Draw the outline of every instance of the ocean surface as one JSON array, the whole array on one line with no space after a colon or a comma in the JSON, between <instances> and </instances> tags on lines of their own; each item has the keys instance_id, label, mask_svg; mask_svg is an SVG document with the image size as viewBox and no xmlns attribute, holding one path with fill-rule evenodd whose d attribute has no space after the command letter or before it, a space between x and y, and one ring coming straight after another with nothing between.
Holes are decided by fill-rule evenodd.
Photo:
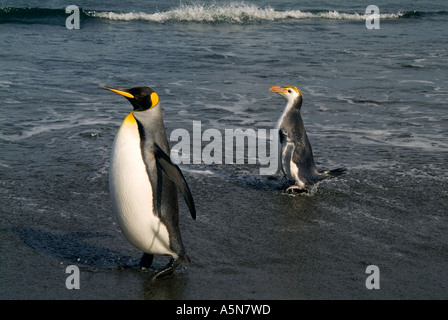
<instances>
[{"instance_id":1,"label":"ocean surface","mask_svg":"<svg viewBox=\"0 0 448 320\"><path fill-rule=\"evenodd\" d=\"M242 299L294 300L302 299L448 299L448 5L446 1L299 1L108 1L0 1L0 299ZM150 282L151 271L135 268L142 254L124 239L113 215L108 195L108 170L111 145L122 120L132 109L124 97L99 89L100 85L124 87L151 86L159 95L171 148L181 141L175 133L186 132L192 149L179 164L190 186L197 206L197 219L192 221L183 198L179 198L181 231L192 264L182 264L173 275ZM259 174L263 164L246 149L244 161L226 161L225 155L234 150L225 147L225 132L240 129L257 135L274 127L285 106L285 100L268 90L275 85L294 85L303 92L302 115L319 169L347 168L347 175L321 182L310 194L284 194L288 183L278 172L271 175ZM216 153L215 164L193 158L193 150L209 150L210 138L200 134L207 131L222 134L222 162ZM69 4L79 6L79 29L65 26L72 13L64 11ZM79 289L67 289L70 265L79 267ZM377 5L379 16L366 15L367 5ZM154 267L164 266L170 258L157 256ZM378 273L365 272L369 266L377 266ZM376 288L366 285L372 275ZM379 20L379 29L371 26Z\"/></svg>"}]
</instances>

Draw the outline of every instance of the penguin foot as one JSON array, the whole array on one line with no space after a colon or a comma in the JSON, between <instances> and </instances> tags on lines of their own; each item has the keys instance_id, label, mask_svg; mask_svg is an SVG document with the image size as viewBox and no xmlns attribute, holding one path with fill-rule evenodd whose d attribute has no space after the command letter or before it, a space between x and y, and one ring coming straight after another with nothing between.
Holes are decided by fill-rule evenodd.
<instances>
[{"instance_id":1,"label":"penguin foot","mask_svg":"<svg viewBox=\"0 0 448 320\"><path fill-rule=\"evenodd\" d=\"M184 257L180 257L176 259L171 258L170 262L163 268L161 269L156 270L154 274L152 275L151 280L159 279L159 278L172 274L176 268L182 261L186 261L185 256L189 263L189 261L188 256L185 255Z\"/></svg>"},{"instance_id":2,"label":"penguin foot","mask_svg":"<svg viewBox=\"0 0 448 320\"><path fill-rule=\"evenodd\" d=\"M151 276L151 280L153 280L158 279L171 274L174 272L174 268L170 266L167 265L167 266L161 269L156 270L154 274Z\"/></svg>"},{"instance_id":3,"label":"penguin foot","mask_svg":"<svg viewBox=\"0 0 448 320\"><path fill-rule=\"evenodd\" d=\"M284 192L287 193L291 193L295 191L298 192L304 192L307 190L297 185L292 185L286 189L285 190Z\"/></svg>"}]
</instances>

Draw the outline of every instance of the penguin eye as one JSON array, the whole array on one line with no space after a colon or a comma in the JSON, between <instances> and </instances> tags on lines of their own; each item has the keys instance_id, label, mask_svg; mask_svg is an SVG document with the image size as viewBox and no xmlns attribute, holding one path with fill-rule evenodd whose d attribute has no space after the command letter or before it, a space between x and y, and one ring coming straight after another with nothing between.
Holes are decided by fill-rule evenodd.
<instances>
[{"instance_id":1,"label":"penguin eye","mask_svg":"<svg viewBox=\"0 0 448 320\"><path fill-rule=\"evenodd\" d=\"M292 92L291 89L288 89L288 93L291 93Z\"/></svg>"}]
</instances>

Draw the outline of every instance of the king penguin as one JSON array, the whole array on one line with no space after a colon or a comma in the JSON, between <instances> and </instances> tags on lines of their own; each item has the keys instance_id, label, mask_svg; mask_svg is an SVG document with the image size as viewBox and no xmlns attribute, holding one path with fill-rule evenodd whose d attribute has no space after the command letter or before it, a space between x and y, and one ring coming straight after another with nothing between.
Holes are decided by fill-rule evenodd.
<instances>
[{"instance_id":1,"label":"king penguin","mask_svg":"<svg viewBox=\"0 0 448 320\"><path fill-rule=\"evenodd\" d=\"M279 130L279 145L280 143L279 154L281 167L284 174L293 184L284 191L288 192L292 191L303 192L309 192L313 185L324 179L338 176L346 172L346 168L341 168L330 170L318 171L315 164L311 145L306 132L300 112L302 104L302 94L300 90L293 86L272 86L269 91L279 94L284 97L287 103L285 108L275 127Z\"/></svg>"},{"instance_id":2,"label":"king penguin","mask_svg":"<svg viewBox=\"0 0 448 320\"><path fill-rule=\"evenodd\" d=\"M196 219L196 210L192 195L185 179L178 166L172 163L158 96L154 90L148 87L136 87L127 89L102 86L101 88L117 93L125 97L132 104L133 109L123 121L115 137L111 153L109 173L109 191L113 209L116 215L120 228L127 240L144 253L140 261L140 266L147 268L151 266L154 255L168 255L172 257L170 261L164 268L157 270L151 278L155 279L174 272L175 268L182 262L191 262L185 251L180 232L177 188L181 191L190 211L192 218Z\"/></svg>"}]
</instances>

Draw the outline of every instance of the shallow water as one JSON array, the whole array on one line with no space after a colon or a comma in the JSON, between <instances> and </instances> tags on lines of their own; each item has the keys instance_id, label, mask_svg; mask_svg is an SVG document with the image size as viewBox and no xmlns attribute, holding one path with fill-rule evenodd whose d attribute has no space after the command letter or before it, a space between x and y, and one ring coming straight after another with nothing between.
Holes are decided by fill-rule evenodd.
<instances>
[{"instance_id":1,"label":"shallow water","mask_svg":"<svg viewBox=\"0 0 448 320\"><path fill-rule=\"evenodd\" d=\"M0 15L0 102L0 199L0 297L4 299L447 299L448 295L447 213L448 185L446 170L448 154L446 102L448 97L446 10L434 0L412 6L404 3L378 4L383 14L406 15L381 20L380 30L367 30L364 21L355 17L366 9L342 1L331 4L305 1L302 5L289 2L209 6L180 6L177 2L147 6L131 1L110 7L100 2L84 2L81 30L66 30L64 4L54 1L46 12L22 10L15 17ZM112 214L107 185L110 147L119 125L131 108L125 99L98 89L99 85L131 86L148 85L158 91L169 137L175 129L185 129L193 136L193 121L200 121L202 132L214 128L224 135L225 129L272 129L284 107L283 99L268 91L271 85L299 86L304 96L302 113L318 166L322 169L348 167L347 175L321 183L312 194L288 195L282 192L288 184L280 175L260 176L258 164L210 164L180 164L193 193L199 215L194 222L180 198L182 236L192 263L180 266L172 276L150 282L150 272L133 268L142 254L123 238ZM65 269L70 265L80 266L80 290L67 290ZM365 285L368 265L380 267L380 290L368 290ZM285 11L282 4L314 16L274 18ZM112 12L122 19L96 18L93 13ZM157 12L173 17L168 21L153 21ZM167 264L168 257L156 257L155 266ZM0 1L0 6L34 7ZM318 16L336 10L331 19ZM210 142L202 140L202 149Z\"/></svg>"}]
</instances>

